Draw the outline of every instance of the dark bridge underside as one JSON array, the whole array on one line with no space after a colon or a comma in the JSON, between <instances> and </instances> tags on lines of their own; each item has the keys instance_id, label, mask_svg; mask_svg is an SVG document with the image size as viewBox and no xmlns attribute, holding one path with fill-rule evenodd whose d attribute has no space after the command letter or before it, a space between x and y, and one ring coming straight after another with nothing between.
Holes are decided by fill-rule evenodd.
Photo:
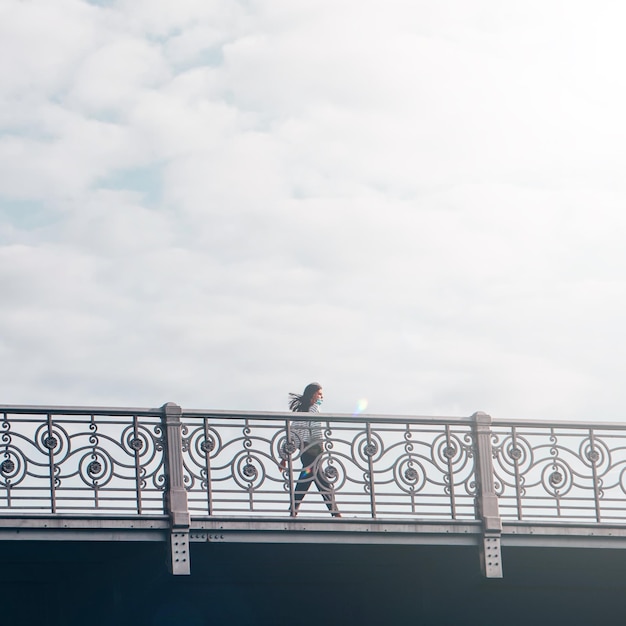
<instances>
[{"instance_id":1,"label":"dark bridge underside","mask_svg":"<svg viewBox=\"0 0 626 626\"><path fill-rule=\"evenodd\" d=\"M2 623L74 626L122 625L224 625L303 626L323 624L458 624L494 625L623 623L626 588L626 551L614 549L503 547L507 575L502 579L484 579L475 564L479 553L476 546L225 543L191 543L192 575L172 578L166 567L167 549L165 542L109 542L27 541L1 541Z\"/></svg>"}]
</instances>

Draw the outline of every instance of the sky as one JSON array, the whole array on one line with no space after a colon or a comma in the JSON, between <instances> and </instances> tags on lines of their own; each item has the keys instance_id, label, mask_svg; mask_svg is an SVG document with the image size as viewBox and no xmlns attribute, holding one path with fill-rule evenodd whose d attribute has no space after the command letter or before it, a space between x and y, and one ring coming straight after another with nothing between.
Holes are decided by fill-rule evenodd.
<instances>
[{"instance_id":1,"label":"sky","mask_svg":"<svg viewBox=\"0 0 626 626\"><path fill-rule=\"evenodd\" d=\"M386 0L0 0L0 403L155 407L172 400L185 408L287 411L287 395L316 380L324 385L325 412L448 416L484 411L496 418L614 421L625 420L626 218L626 40L623 36L626 6L618 0Z\"/></svg>"}]
</instances>

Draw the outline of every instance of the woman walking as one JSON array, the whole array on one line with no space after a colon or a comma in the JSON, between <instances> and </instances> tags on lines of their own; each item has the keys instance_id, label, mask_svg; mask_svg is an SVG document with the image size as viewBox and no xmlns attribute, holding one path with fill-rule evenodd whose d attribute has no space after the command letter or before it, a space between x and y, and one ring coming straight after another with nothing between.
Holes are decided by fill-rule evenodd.
<instances>
[{"instance_id":1,"label":"woman walking","mask_svg":"<svg viewBox=\"0 0 626 626\"><path fill-rule=\"evenodd\" d=\"M341 517L336 506L333 486L327 479L322 468L323 438L321 421L314 419L301 419L292 422L291 431L295 436L296 444L300 450L303 468L297 481L295 492L295 506L294 517L297 513L300 505L312 482L315 483L333 517ZM323 401L323 390L319 383L314 382L307 385L303 393L299 394L290 393L289 408L295 412L319 413L319 408Z\"/></svg>"}]
</instances>

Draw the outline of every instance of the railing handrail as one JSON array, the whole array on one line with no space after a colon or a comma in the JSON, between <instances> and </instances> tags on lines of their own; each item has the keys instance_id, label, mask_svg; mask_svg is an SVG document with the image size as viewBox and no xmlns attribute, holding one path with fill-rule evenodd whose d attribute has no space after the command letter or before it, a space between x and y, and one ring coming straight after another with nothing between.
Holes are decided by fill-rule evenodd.
<instances>
[{"instance_id":1,"label":"railing handrail","mask_svg":"<svg viewBox=\"0 0 626 626\"><path fill-rule=\"evenodd\" d=\"M0 405L0 413L21 414L84 415L125 416L158 417L162 416L162 408L121 407L44 405ZM327 413L318 413L318 419L325 421L363 422L370 421L396 423L400 422L404 423L471 424L471 418L456 416L416 416L385 414L363 414ZM182 415L186 418L218 418L222 419L287 420L295 421L303 419L302 414L288 411L207 410L203 409L182 409Z\"/></svg>"},{"instance_id":2,"label":"railing handrail","mask_svg":"<svg viewBox=\"0 0 626 626\"><path fill-rule=\"evenodd\" d=\"M69 405L26 405L0 404L0 413L21 414L82 415L105 416L109 417L122 416L153 417L158 418L162 417L162 408L130 407L113 407ZM316 419L323 421L344 422L376 422L428 424L472 424L472 418L465 416L445 416L361 413L356 415L344 413L333 413L321 412ZM621 430L626 430L626 422L530 419L522 418L492 418L492 427L550 428L567 429ZM301 414L288 411L265 411L188 409L182 408L183 418L205 418L271 420L279 419L292 421L303 419Z\"/></svg>"},{"instance_id":3,"label":"railing handrail","mask_svg":"<svg viewBox=\"0 0 626 626\"><path fill-rule=\"evenodd\" d=\"M116 416L124 416L153 417L160 418L162 414L162 408L111 407L92 406L32 405L0 405L0 414L6 413L15 414L39 414L62 415L93 415Z\"/></svg>"},{"instance_id":4,"label":"railing handrail","mask_svg":"<svg viewBox=\"0 0 626 626\"><path fill-rule=\"evenodd\" d=\"M418 416L375 414L362 414L354 415L350 414L319 412L312 418L321 421L325 421L355 423L372 422L435 424L462 424L469 425L473 422L470 417L446 416ZM288 411L278 412L211 410L183 409L182 414L184 418L209 418L232 419L250 419L262 421L279 419L289 421L297 421L305 419L312 419L310 414L306 414Z\"/></svg>"},{"instance_id":5,"label":"railing handrail","mask_svg":"<svg viewBox=\"0 0 626 626\"><path fill-rule=\"evenodd\" d=\"M549 428L568 429L583 429L606 430L626 430L626 422L591 422L576 420L555 420L525 419L503 418L494 418L492 422L492 426L497 427Z\"/></svg>"}]
</instances>

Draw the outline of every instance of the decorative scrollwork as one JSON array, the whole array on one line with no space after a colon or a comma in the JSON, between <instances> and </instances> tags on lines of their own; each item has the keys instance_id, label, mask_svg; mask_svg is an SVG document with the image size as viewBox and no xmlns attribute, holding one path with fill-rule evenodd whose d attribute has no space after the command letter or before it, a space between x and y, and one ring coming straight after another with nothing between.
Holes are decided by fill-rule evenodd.
<instances>
[{"instance_id":1,"label":"decorative scrollwork","mask_svg":"<svg viewBox=\"0 0 626 626\"><path fill-rule=\"evenodd\" d=\"M151 434L144 426L140 425L136 427L130 426L126 428L122 436L122 440L129 454L143 458L153 457L157 449L158 439Z\"/></svg>"},{"instance_id":2,"label":"decorative scrollwork","mask_svg":"<svg viewBox=\"0 0 626 626\"><path fill-rule=\"evenodd\" d=\"M110 482L113 476L113 471L111 457L105 450L98 448L82 456L79 463L79 474L83 482L91 487L97 487L101 488Z\"/></svg>"},{"instance_id":3,"label":"decorative scrollwork","mask_svg":"<svg viewBox=\"0 0 626 626\"><path fill-rule=\"evenodd\" d=\"M205 455L211 452L215 449L216 445L215 439L209 436L204 440L200 442L200 449Z\"/></svg>"},{"instance_id":4,"label":"decorative scrollwork","mask_svg":"<svg viewBox=\"0 0 626 626\"><path fill-rule=\"evenodd\" d=\"M585 453L586 458L592 463L594 464L598 462L600 458L600 453L596 450L588 449Z\"/></svg>"},{"instance_id":5,"label":"decorative scrollwork","mask_svg":"<svg viewBox=\"0 0 626 626\"><path fill-rule=\"evenodd\" d=\"M443 472L447 472L448 465L455 466L456 469L466 463L469 457L467 448L455 434L447 434L441 433L433 442L432 446L433 456L433 460Z\"/></svg>"},{"instance_id":6,"label":"decorative scrollwork","mask_svg":"<svg viewBox=\"0 0 626 626\"><path fill-rule=\"evenodd\" d=\"M426 484L426 472L424 467L418 459L408 455L398 458L394 466L394 481L403 492L412 494L421 491Z\"/></svg>"},{"instance_id":7,"label":"decorative scrollwork","mask_svg":"<svg viewBox=\"0 0 626 626\"><path fill-rule=\"evenodd\" d=\"M162 494L165 487L165 464L162 452L165 446L160 416L111 415L104 411L83 414L73 411L67 413L44 411L31 411L23 415L6 413L0 421L0 486L7 490L6 496L9 508L23 510L82 511L86 510L119 511L126 513L151 511L161 514L164 510Z\"/></svg>"},{"instance_id":8,"label":"decorative scrollwork","mask_svg":"<svg viewBox=\"0 0 626 626\"><path fill-rule=\"evenodd\" d=\"M222 440L220 434L213 428L202 425L193 429L188 437L184 441L184 450L189 453L194 464L200 468L204 467L208 459L213 459L220 453L222 446Z\"/></svg>"},{"instance_id":9,"label":"decorative scrollwork","mask_svg":"<svg viewBox=\"0 0 626 626\"><path fill-rule=\"evenodd\" d=\"M232 471L232 476L236 483L242 488L246 490L254 491L260 488L265 479L265 469L263 463L256 455L252 454L248 451L243 451L234 457L231 463Z\"/></svg>"},{"instance_id":10,"label":"decorative scrollwork","mask_svg":"<svg viewBox=\"0 0 626 626\"><path fill-rule=\"evenodd\" d=\"M568 493L572 486L572 477L571 470L562 462L555 460L545 465L542 472L542 482L546 491L555 497L562 497Z\"/></svg>"},{"instance_id":11,"label":"decorative scrollwork","mask_svg":"<svg viewBox=\"0 0 626 626\"><path fill-rule=\"evenodd\" d=\"M549 476L549 482L552 487L557 488L564 483L564 478L563 474L557 471L553 471Z\"/></svg>"},{"instance_id":12,"label":"decorative scrollwork","mask_svg":"<svg viewBox=\"0 0 626 626\"><path fill-rule=\"evenodd\" d=\"M355 438L352 444L353 456L356 460L358 458L366 464L370 462L375 463L381 458L385 450L385 446L383 441L379 434L374 432L360 432Z\"/></svg>"},{"instance_id":13,"label":"decorative scrollwork","mask_svg":"<svg viewBox=\"0 0 626 626\"><path fill-rule=\"evenodd\" d=\"M625 465L620 472L618 481L617 482L621 491L622 496L626 495L626 467Z\"/></svg>"},{"instance_id":14,"label":"decorative scrollwork","mask_svg":"<svg viewBox=\"0 0 626 626\"><path fill-rule=\"evenodd\" d=\"M606 444L603 440L596 438L585 438L581 443L579 449L579 455L583 463L589 467L595 467L597 472L602 473L608 470L612 463L612 459L611 452Z\"/></svg>"},{"instance_id":15,"label":"decorative scrollwork","mask_svg":"<svg viewBox=\"0 0 626 626\"><path fill-rule=\"evenodd\" d=\"M285 461L291 456L298 452L301 443L296 433L290 433L290 439L288 440L286 435L286 431L280 431L272 441L272 448L274 451L275 458L279 458Z\"/></svg>"},{"instance_id":16,"label":"decorative scrollwork","mask_svg":"<svg viewBox=\"0 0 626 626\"><path fill-rule=\"evenodd\" d=\"M327 465L324 469L323 471L325 476L329 481L333 481L336 480L339 474L337 468L331 465Z\"/></svg>"},{"instance_id":17,"label":"decorative scrollwork","mask_svg":"<svg viewBox=\"0 0 626 626\"><path fill-rule=\"evenodd\" d=\"M324 455L315 462L320 464L321 470L327 481L332 484L334 489L341 489L346 480L346 468L339 458L326 455Z\"/></svg>"},{"instance_id":18,"label":"decorative scrollwork","mask_svg":"<svg viewBox=\"0 0 626 626\"><path fill-rule=\"evenodd\" d=\"M51 427L45 423L40 425L35 434L35 440L40 448L46 455L54 454L55 463L62 463L71 453L71 449L70 438L64 429L54 422Z\"/></svg>"},{"instance_id":19,"label":"decorative scrollwork","mask_svg":"<svg viewBox=\"0 0 626 626\"><path fill-rule=\"evenodd\" d=\"M499 459L508 473L513 474L516 467L518 473L524 473L534 462L534 454L532 448L526 439L520 436L509 436L504 439L501 444L494 449L495 458Z\"/></svg>"},{"instance_id":20,"label":"decorative scrollwork","mask_svg":"<svg viewBox=\"0 0 626 626\"><path fill-rule=\"evenodd\" d=\"M253 480L258 476L258 471L252 463L247 463L243 466L242 473L246 478Z\"/></svg>"},{"instance_id":21,"label":"decorative scrollwork","mask_svg":"<svg viewBox=\"0 0 626 626\"><path fill-rule=\"evenodd\" d=\"M378 450L378 446L375 441L371 441L364 446L363 450L364 454L368 457L371 457L375 455Z\"/></svg>"},{"instance_id":22,"label":"decorative scrollwork","mask_svg":"<svg viewBox=\"0 0 626 626\"><path fill-rule=\"evenodd\" d=\"M51 450L54 450L58 445L58 440L53 436L48 436L43 439L43 445L47 448Z\"/></svg>"},{"instance_id":23,"label":"decorative scrollwork","mask_svg":"<svg viewBox=\"0 0 626 626\"><path fill-rule=\"evenodd\" d=\"M538 425L526 426L518 425L513 427L496 429L504 441L494 444L494 481L502 484L502 491L498 492L503 506L509 517L520 519L545 518L553 515L560 520L575 519L601 520L622 519L613 503L624 496L626 489L624 478L626 459L626 433L622 427L593 429L567 425L563 427ZM555 499L553 503L547 504L546 494Z\"/></svg>"},{"instance_id":24,"label":"decorative scrollwork","mask_svg":"<svg viewBox=\"0 0 626 626\"><path fill-rule=\"evenodd\" d=\"M448 445L441 451L443 451L443 455L449 460L455 457L458 451L457 447L453 445Z\"/></svg>"},{"instance_id":25,"label":"decorative scrollwork","mask_svg":"<svg viewBox=\"0 0 626 626\"><path fill-rule=\"evenodd\" d=\"M4 452L4 458L0 464L0 485L7 487L13 487L21 483L27 474L27 461L22 452L14 446L7 446Z\"/></svg>"},{"instance_id":26,"label":"decorative scrollwork","mask_svg":"<svg viewBox=\"0 0 626 626\"><path fill-rule=\"evenodd\" d=\"M404 473L404 477L408 483L415 483L419 475L419 474L415 468L409 467L411 468L406 469Z\"/></svg>"}]
</instances>

